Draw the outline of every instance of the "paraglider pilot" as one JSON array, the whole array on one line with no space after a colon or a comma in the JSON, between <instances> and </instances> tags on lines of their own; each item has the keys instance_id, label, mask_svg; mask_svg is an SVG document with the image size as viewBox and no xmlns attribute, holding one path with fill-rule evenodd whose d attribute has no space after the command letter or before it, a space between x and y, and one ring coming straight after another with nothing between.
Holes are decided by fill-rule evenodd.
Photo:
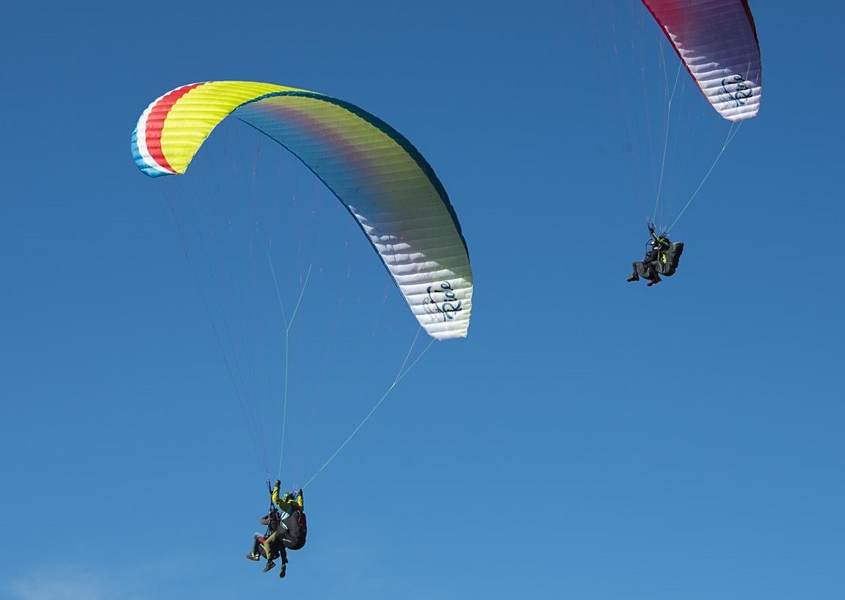
<instances>
[{"instance_id":1,"label":"paraglider pilot","mask_svg":"<svg viewBox=\"0 0 845 600\"><path fill-rule=\"evenodd\" d=\"M649 287L662 281L658 274L660 266L661 255L671 248L672 244L666 233L656 234L655 229L653 224L649 224L649 228L650 238L648 242L646 252L642 261L637 261L632 263L633 273L626 281L631 282L638 281L641 276L650 282L646 285Z\"/></svg>"},{"instance_id":2,"label":"paraglider pilot","mask_svg":"<svg viewBox=\"0 0 845 600\"><path fill-rule=\"evenodd\" d=\"M277 480L271 492L271 500L272 504L268 514L261 518L259 522L268 528L263 536L256 533L254 537L252 552L246 555L247 559L257 561L263 556L267 559L264 572L271 570L275 565L275 559L280 557L281 563L279 577L285 577L287 560L287 549L297 550L304 546L306 538L307 530L304 508L303 492L300 488L297 494L289 493L280 496L280 490L281 482Z\"/></svg>"}]
</instances>

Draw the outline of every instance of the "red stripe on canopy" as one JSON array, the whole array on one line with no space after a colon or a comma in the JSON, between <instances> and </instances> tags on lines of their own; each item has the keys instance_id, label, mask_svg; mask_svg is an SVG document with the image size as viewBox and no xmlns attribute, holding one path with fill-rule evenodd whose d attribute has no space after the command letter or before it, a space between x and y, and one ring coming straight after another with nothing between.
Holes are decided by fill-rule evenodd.
<instances>
[{"instance_id":1,"label":"red stripe on canopy","mask_svg":"<svg viewBox=\"0 0 845 600\"><path fill-rule=\"evenodd\" d=\"M144 133L147 151L151 157L158 165L175 173L176 172L170 165L163 153L161 145L161 139L163 127L168 114L175 103L190 91L204 84L196 83L179 88L170 92L161 98L151 109L147 119Z\"/></svg>"}]
</instances>

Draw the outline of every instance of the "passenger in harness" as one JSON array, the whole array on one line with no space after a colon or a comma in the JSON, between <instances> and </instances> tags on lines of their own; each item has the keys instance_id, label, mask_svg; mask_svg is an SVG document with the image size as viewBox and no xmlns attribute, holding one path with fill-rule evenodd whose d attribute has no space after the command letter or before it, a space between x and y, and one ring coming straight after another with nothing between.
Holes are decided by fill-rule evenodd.
<instances>
[{"instance_id":1,"label":"passenger in harness","mask_svg":"<svg viewBox=\"0 0 845 600\"><path fill-rule=\"evenodd\" d=\"M264 541L268 538L277 530L281 523L281 516L277 508L271 507L267 514L259 520L259 523L266 526L266 530L264 534L255 533L254 535L252 551L245 556L248 560L258 561L261 557L268 558L264 546ZM274 549L272 558L278 557L278 551Z\"/></svg>"},{"instance_id":2,"label":"passenger in harness","mask_svg":"<svg viewBox=\"0 0 845 600\"><path fill-rule=\"evenodd\" d=\"M281 563L279 576L283 578L286 574L287 555L286 550L298 550L305 545L307 533L307 524L304 508L303 492L301 488L296 495L292 493L286 493L280 497L280 481L277 480L271 492L271 508L267 515L261 519L260 523L268 526L264 536L254 535L253 551L247 555L248 560L258 561L261 555L268 559L263 572L271 570L275 565L275 559L281 557Z\"/></svg>"}]
</instances>

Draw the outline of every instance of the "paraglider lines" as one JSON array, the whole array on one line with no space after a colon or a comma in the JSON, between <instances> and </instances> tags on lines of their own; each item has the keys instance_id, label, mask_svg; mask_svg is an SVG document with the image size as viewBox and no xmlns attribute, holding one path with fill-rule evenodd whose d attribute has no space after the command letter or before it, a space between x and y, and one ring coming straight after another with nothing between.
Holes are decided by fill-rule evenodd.
<instances>
[{"instance_id":1,"label":"paraglider lines","mask_svg":"<svg viewBox=\"0 0 845 600\"><path fill-rule=\"evenodd\" d=\"M732 122L725 140L721 148L706 174L680 212L675 219L666 230L667 234L673 228L698 194L713 171L725 151L738 132L741 126L744 121Z\"/></svg>"},{"instance_id":2,"label":"paraglider lines","mask_svg":"<svg viewBox=\"0 0 845 600\"><path fill-rule=\"evenodd\" d=\"M372 408L358 425L338 448L324 463L317 471L302 487L304 489L325 469L346 446L371 417L397 385L419 361L426 353L431 346L436 340L432 338L429 343L422 351L419 356L408 365L408 362L419 337L420 332L423 328L418 328L417 332L405 358L402 363L396 376L391 384Z\"/></svg>"},{"instance_id":3,"label":"paraglider lines","mask_svg":"<svg viewBox=\"0 0 845 600\"><path fill-rule=\"evenodd\" d=\"M268 247L267 255L272 275L276 293L285 326L285 358L283 404L282 435L278 470L278 474L281 474L285 446L288 399L289 377L289 360L290 352L289 347L290 331L301 303L310 277L311 269L310 264L296 304L290 319L288 320L282 299L271 255Z\"/></svg>"},{"instance_id":4,"label":"paraglider lines","mask_svg":"<svg viewBox=\"0 0 845 600\"><path fill-rule=\"evenodd\" d=\"M236 347L229 321L223 318L218 325L211 305L212 301L200 281L200 263L204 262L209 268L209 275L216 281L217 277L212 266L215 262L207 249L200 245L194 248L196 252L191 253L185 228L177 210L174 200L166 187L160 187L159 191L172 218L185 259L188 265L188 271L198 292L210 322L215 341L221 354L225 367L244 418L248 425L248 431L254 452L267 471L269 462L266 448L261 442L262 436L261 425L253 399L253 393L244 382L243 368L239 363L237 355L231 356L225 351L224 339L228 340L229 346ZM219 299L218 305L222 309L223 300Z\"/></svg>"},{"instance_id":5,"label":"paraglider lines","mask_svg":"<svg viewBox=\"0 0 845 600\"><path fill-rule=\"evenodd\" d=\"M672 107L680 76L681 68L679 64L677 71L671 94L668 101L664 134L663 148L658 186L653 214L651 219L652 223L656 220L660 203L665 175L665 169L668 150L670 125ZM661 60L665 59L661 52Z\"/></svg>"}]
</instances>

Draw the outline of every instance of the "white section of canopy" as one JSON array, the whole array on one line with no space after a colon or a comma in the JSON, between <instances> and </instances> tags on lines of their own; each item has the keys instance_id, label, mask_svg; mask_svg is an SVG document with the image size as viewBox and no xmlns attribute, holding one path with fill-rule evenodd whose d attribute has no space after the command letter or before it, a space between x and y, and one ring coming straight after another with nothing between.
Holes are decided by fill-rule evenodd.
<instances>
[{"instance_id":1,"label":"white section of canopy","mask_svg":"<svg viewBox=\"0 0 845 600\"><path fill-rule=\"evenodd\" d=\"M745 0L643 0L670 40L706 98L720 115L731 121L738 121L756 116L761 102L761 61L759 45L749 7Z\"/></svg>"}]
</instances>

